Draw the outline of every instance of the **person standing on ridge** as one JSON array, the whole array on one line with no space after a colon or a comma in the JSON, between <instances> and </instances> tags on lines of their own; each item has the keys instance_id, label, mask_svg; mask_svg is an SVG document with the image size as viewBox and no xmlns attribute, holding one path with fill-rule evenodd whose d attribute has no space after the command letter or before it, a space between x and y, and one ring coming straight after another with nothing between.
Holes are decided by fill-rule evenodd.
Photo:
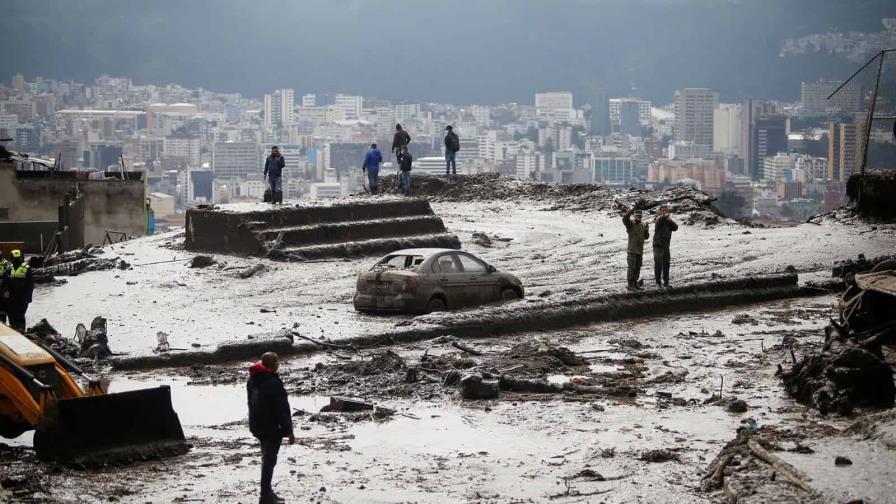
<instances>
[{"instance_id":1,"label":"person standing on ridge","mask_svg":"<svg viewBox=\"0 0 896 504\"><path fill-rule=\"evenodd\" d=\"M408 151L407 146L402 146L400 152L400 156L399 160L400 168L399 176L400 180L400 187L403 193L409 196L411 192L411 174L413 158L411 154Z\"/></svg>"},{"instance_id":2,"label":"person standing on ridge","mask_svg":"<svg viewBox=\"0 0 896 504\"><path fill-rule=\"evenodd\" d=\"M395 133L393 137L392 150L396 160L396 164L399 164L402 152L401 147L407 147L411 141L410 135L404 130L400 124L396 124L395 129Z\"/></svg>"},{"instance_id":3,"label":"person standing on ridge","mask_svg":"<svg viewBox=\"0 0 896 504\"><path fill-rule=\"evenodd\" d=\"M4 258L2 250L0 250L0 323L5 324L7 323L7 312L6 308L7 306L6 299L2 296L3 290L4 277L7 271L12 269L11 263Z\"/></svg>"},{"instance_id":4,"label":"person standing on ridge","mask_svg":"<svg viewBox=\"0 0 896 504\"><path fill-rule=\"evenodd\" d=\"M456 154L460 149L459 136L453 132L453 127L449 125L446 127L447 133L444 140L446 165L446 176L456 175Z\"/></svg>"},{"instance_id":5,"label":"person standing on ridge","mask_svg":"<svg viewBox=\"0 0 896 504\"><path fill-rule=\"evenodd\" d=\"M380 165L382 161L382 156L377 147L376 143L372 143L365 157L362 168L362 172L366 172L368 179L370 194L376 195L378 191L378 176Z\"/></svg>"},{"instance_id":6,"label":"person standing on ridge","mask_svg":"<svg viewBox=\"0 0 896 504\"><path fill-rule=\"evenodd\" d=\"M247 382L247 392L250 432L260 441L262 457L259 504L278 504L285 501L274 493L271 484L274 469L283 438L287 438L290 445L295 443L291 410L283 383L277 373L279 366L279 356L275 353L269 352L262 355L261 361L249 367L249 378Z\"/></svg>"},{"instance_id":7,"label":"person standing on ridge","mask_svg":"<svg viewBox=\"0 0 896 504\"><path fill-rule=\"evenodd\" d=\"M628 236L627 257L627 274L628 290L633 291L638 290L642 290L640 276L640 272L643 260L643 249L645 240L649 238L649 233L647 224L642 221L642 212L633 206L623 217L623 222L626 228Z\"/></svg>"},{"instance_id":8,"label":"person standing on ridge","mask_svg":"<svg viewBox=\"0 0 896 504\"><path fill-rule=\"evenodd\" d=\"M670 218L670 211L667 205L661 205L659 215L655 221L653 241L654 269L656 283L658 288L669 287L670 257L670 245L672 233L678 230L678 225Z\"/></svg>"},{"instance_id":9,"label":"person standing on ridge","mask_svg":"<svg viewBox=\"0 0 896 504\"><path fill-rule=\"evenodd\" d=\"M271 192L271 204L283 203L282 186L282 172L285 166L285 160L279 151L279 147L275 145L271 149L271 154L266 158L264 169L264 177L268 180Z\"/></svg>"},{"instance_id":10,"label":"person standing on ridge","mask_svg":"<svg viewBox=\"0 0 896 504\"><path fill-rule=\"evenodd\" d=\"M1 298L2 297L11 328L23 333L26 329L26 314L28 307L32 300L34 286L33 275L29 264L25 262L21 250L16 249L11 251L11 264L3 273Z\"/></svg>"}]
</instances>

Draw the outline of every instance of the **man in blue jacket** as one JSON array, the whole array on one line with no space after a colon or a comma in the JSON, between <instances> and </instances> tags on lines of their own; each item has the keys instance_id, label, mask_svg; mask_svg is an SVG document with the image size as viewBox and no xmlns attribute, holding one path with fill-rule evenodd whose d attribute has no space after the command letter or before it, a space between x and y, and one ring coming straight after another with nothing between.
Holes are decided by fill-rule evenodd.
<instances>
[{"instance_id":1,"label":"man in blue jacket","mask_svg":"<svg viewBox=\"0 0 896 504\"><path fill-rule=\"evenodd\" d=\"M288 438L289 444L295 444L291 412L284 386L277 373L279 358L276 353L268 352L263 355L260 362L249 367L249 377L247 388L250 432L260 441L262 453L261 484L261 495L258 504L276 504L285 501L273 493L271 482L280 446L284 437Z\"/></svg>"},{"instance_id":2,"label":"man in blue jacket","mask_svg":"<svg viewBox=\"0 0 896 504\"><path fill-rule=\"evenodd\" d=\"M283 203L282 190L282 172L285 166L285 158L280 154L278 146L273 146L271 150L271 154L267 157L264 168L264 176L269 182L271 193L271 204Z\"/></svg>"},{"instance_id":3,"label":"man in blue jacket","mask_svg":"<svg viewBox=\"0 0 896 504\"><path fill-rule=\"evenodd\" d=\"M380 164L382 161L382 156L377 147L376 143L372 143L365 157L362 168L362 171L366 171L368 179L370 192L373 196L378 193L378 176Z\"/></svg>"}]
</instances>

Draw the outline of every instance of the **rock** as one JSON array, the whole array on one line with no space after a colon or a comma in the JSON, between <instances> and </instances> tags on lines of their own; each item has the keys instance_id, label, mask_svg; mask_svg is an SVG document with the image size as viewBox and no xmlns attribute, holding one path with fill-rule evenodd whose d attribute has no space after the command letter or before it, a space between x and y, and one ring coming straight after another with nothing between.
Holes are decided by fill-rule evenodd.
<instances>
[{"instance_id":1,"label":"rock","mask_svg":"<svg viewBox=\"0 0 896 504\"><path fill-rule=\"evenodd\" d=\"M190 263L189 268L204 268L215 264L215 260L211 256L205 255L198 255L193 257Z\"/></svg>"},{"instance_id":2,"label":"rock","mask_svg":"<svg viewBox=\"0 0 896 504\"><path fill-rule=\"evenodd\" d=\"M671 461L679 461L679 456L675 453L669 450L663 449L654 449L642 453L639 458L643 461L651 463L661 463Z\"/></svg>"},{"instance_id":3,"label":"rock","mask_svg":"<svg viewBox=\"0 0 896 504\"><path fill-rule=\"evenodd\" d=\"M334 397L336 396L330 398L330 404L323 407L320 411L323 412L348 412L367 411L374 410L374 405L360 400L344 397Z\"/></svg>"},{"instance_id":4,"label":"rock","mask_svg":"<svg viewBox=\"0 0 896 504\"><path fill-rule=\"evenodd\" d=\"M473 232L472 235L472 242L483 247L489 248L493 246L493 243L491 239L487 234L479 232Z\"/></svg>"},{"instance_id":5,"label":"rock","mask_svg":"<svg viewBox=\"0 0 896 504\"><path fill-rule=\"evenodd\" d=\"M854 463L850 459L844 456L836 456L834 462L836 466L846 466L851 465Z\"/></svg>"},{"instance_id":6,"label":"rock","mask_svg":"<svg viewBox=\"0 0 896 504\"><path fill-rule=\"evenodd\" d=\"M737 413L743 413L747 411L748 407L747 403L743 400L739 399L734 399L727 403L726 409L728 412Z\"/></svg>"},{"instance_id":7,"label":"rock","mask_svg":"<svg viewBox=\"0 0 896 504\"><path fill-rule=\"evenodd\" d=\"M489 399L496 398L499 394L499 382L496 380L484 380L481 374L469 374L462 377L459 382L460 394L462 398L474 400L479 399Z\"/></svg>"},{"instance_id":8,"label":"rock","mask_svg":"<svg viewBox=\"0 0 896 504\"><path fill-rule=\"evenodd\" d=\"M257 274L268 270L268 267L262 263L258 263L250 267L242 270L237 273L237 276L242 279L246 279L251 277Z\"/></svg>"}]
</instances>

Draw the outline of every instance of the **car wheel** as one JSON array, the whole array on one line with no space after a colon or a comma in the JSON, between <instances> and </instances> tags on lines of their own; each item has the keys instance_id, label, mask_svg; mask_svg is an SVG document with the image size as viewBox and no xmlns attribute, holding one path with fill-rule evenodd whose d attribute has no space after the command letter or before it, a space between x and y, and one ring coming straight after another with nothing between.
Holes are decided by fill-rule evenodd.
<instances>
[{"instance_id":1,"label":"car wheel","mask_svg":"<svg viewBox=\"0 0 896 504\"><path fill-rule=\"evenodd\" d=\"M517 291L513 289L508 288L501 291L501 301L513 301L519 299L519 295Z\"/></svg>"},{"instance_id":2,"label":"car wheel","mask_svg":"<svg viewBox=\"0 0 896 504\"><path fill-rule=\"evenodd\" d=\"M446 306L444 301L440 298L435 297L430 300L427 305L427 313L437 312L446 310Z\"/></svg>"}]
</instances>

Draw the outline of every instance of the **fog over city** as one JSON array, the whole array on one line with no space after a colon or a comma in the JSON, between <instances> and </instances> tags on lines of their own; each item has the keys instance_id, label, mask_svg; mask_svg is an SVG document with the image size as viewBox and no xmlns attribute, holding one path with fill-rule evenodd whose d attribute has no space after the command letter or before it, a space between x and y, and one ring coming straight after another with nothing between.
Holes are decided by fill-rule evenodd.
<instances>
[{"instance_id":1,"label":"fog over city","mask_svg":"<svg viewBox=\"0 0 896 504\"><path fill-rule=\"evenodd\" d=\"M700 86L720 89L724 99L796 99L799 91L792 83L822 77L847 78L851 68L845 58L820 54L780 57L785 40L825 32L877 32L882 18L896 16L896 3L887 0L837 1L799 0L565 0L551 1L479 0L399 0L384 2L369 0L180 1L170 0L129 2L40 0L3 0L0 21L4 41L0 65L23 74L88 81L100 74L125 75L140 83L177 84L259 97L270 89L288 87L307 92L340 92L400 100L493 104L525 100L538 89L567 89L579 94L602 90L616 95L636 89L643 98L655 101L667 100L675 88Z\"/></svg>"}]
</instances>

